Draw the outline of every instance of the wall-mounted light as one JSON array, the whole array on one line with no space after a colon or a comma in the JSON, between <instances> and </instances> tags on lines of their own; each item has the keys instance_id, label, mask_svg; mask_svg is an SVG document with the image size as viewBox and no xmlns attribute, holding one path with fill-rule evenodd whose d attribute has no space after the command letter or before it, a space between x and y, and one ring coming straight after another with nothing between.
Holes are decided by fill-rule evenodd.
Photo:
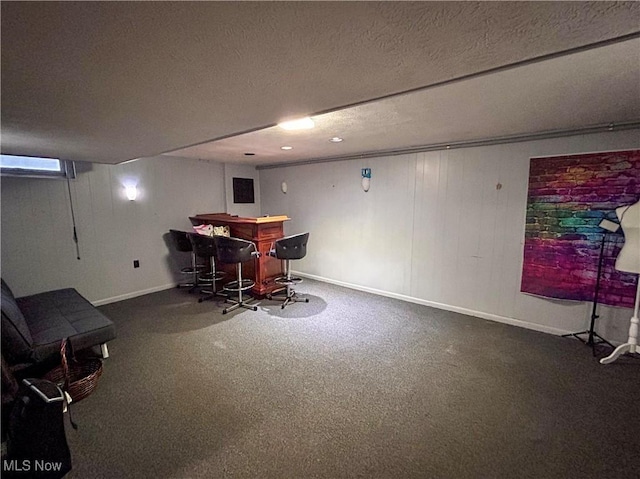
<instances>
[{"instance_id":1,"label":"wall-mounted light","mask_svg":"<svg viewBox=\"0 0 640 479\"><path fill-rule=\"evenodd\" d=\"M288 189L287 184L285 181L282 181L281 186L281 190L283 194L286 194Z\"/></svg>"},{"instance_id":2,"label":"wall-mounted light","mask_svg":"<svg viewBox=\"0 0 640 479\"><path fill-rule=\"evenodd\" d=\"M364 168L361 170L362 180L362 187L364 191L364 192L368 192L370 188L371 173L371 169L369 168Z\"/></svg>"},{"instance_id":3,"label":"wall-mounted light","mask_svg":"<svg viewBox=\"0 0 640 479\"><path fill-rule=\"evenodd\" d=\"M137 186L134 184L127 184L129 185L125 185L125 194L128 200L132 201L136 200L138 192L137 191Z\"/></svg>"}]
</instances>

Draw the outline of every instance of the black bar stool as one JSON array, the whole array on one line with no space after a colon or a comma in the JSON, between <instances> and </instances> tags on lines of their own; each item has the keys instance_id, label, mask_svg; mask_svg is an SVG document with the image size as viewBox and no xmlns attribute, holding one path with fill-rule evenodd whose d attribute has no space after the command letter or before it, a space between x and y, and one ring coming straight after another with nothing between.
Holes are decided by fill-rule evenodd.
<instances>
[{"instance_id":1,"label":"black bar stool","mask_svg":"<svg viewBox=\"0 0 640 479\"><path fill-rule=\"evenodd\" d=\"M180 252L190 253L191 259L191 266L187 267L181 268L181 273L190 276L191 282L180 283L176 286L179 288L184 287L190 287L189 293L193 291L199 286L198 277L199 273L206 270L208 266L197 263L197 256L188 237L188 233L183 231L170 229L170 233L175 249Z\"/></svg>"},{"instance_id":2,"label":"black bar stool","mask_svg":"<svg viewBox=\"0 0 640 479\"><path fill-rule=\"evenodd\" d=\"M188 237L192 245L192 247L196 255L209 258L209 266L208 271L199 274L198 279L200 282L211 286L211 290L204 290L200 291L205 294L199 298L198 302L213 298L217 296L226 297L226 295L219 293L216 287L216 282L220 280L225 276L224 272L216 270L216 259L217 251L213 237L206 236L195 233L187 233Z\"/></svg>"},{"instance_id":3,"label":"black bar stool","mask_svg":"<svg viewBox=\"0 0 640 479\"><path fill-rule=\"evenodd\" d=\"M309 298L300 298L293 289L293 286L302 282L302 278L292 276L290 268L290 260L297 260L305 257L309 233L304 233L281 238L275 242L275 247L269 251L269 255L281 260L285 261L285 275L274 279L275 283L283 285L283 288L276 290L267 296L268 299L274 299L284 301L281 307L283 309L289 304L297 302L309 302ZM272 295L282 293L286 293L284 297L275 297Z\"/></svg>"},{"instance_id":4,"label":"black bar stool","mask_svg":"<svg viewBox=\"0 0 640 479\"><path fill-rule=\"evenodd\" d=\"M243 298L243 292L252 288L256 284L252 279L242 279L242 263L252 260L260 255L254 243L237 238L221 236L215 236L214 239L216 245L219 261L228 264L236 264L237 279L224 285L223 290L229 292L238 294L238 300L227 299L228 302L235 303L221 312L225 314L240 307L257 311L257 305L249 305L248 302L254 299L250 297L247 302Z\"/></svg>"}]
</instances>

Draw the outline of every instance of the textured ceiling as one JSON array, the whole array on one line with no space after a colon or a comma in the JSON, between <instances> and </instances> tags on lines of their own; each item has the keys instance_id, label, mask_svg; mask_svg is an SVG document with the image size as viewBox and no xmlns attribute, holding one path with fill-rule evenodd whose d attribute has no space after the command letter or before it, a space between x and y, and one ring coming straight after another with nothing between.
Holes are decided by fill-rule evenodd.
<instances>
[{"instance_id":1,"label":"textured ceiling","mask_svg":"<svg viewBox=\"0 0 640 479\"><path fill-rule=\"evenodd\" d=\"M633 2L116 2L2 2L2 152L111 163L154 155L270 126L289 117L326 112L527 60L637 33L640 25L640 3ZM446 122L424 126L426 136L441 128L437 137L458 140L483 135L487 111L513 116L523 130L551 129L542 116L528 122L521 108L535 112L538 106L532 99L529 104L502 102L499 106L474 94L475 85L459 82L421 92L431 94L423 99L438 108ZM385 102L386 112L381 117L395 123L391 126L366 110L340 113L344 123L366 120L378 134L361 139L358 148L368 151L379 147L374 141L381 131L395 133L417 113L401 111L406 95ZM607 102L599 115L614 121L631 114L625 104L616 109ZM430 137L408 136L399 147L427 143ZM520 70L495 72L499 94L508 79L500 78ZM474 115L476 126L456 126L461 115ZM480 82L477 87L491 89L490 75L469 80ZM451 104L459 93L472 111ZM510 88L509 98L517 102L523 91ZM621 72L624 92L629 89L627 72ZM555 82L563 84L581 79L558 77ZM598 121L579 117L576 109L574 123ZM638 68L637 55L631 57L632 67ZM547 73L531 72L542 80Z\"/></svg>"},{"instance_id":2,"label":"textured ceiling","mask_svg":"<svg viewBox=\"0 0 640 479\"><path fill-rule=\"evenodd\" d=\"M442 144L543 132L581 129L586 126L635 121L640 120L640 38L551 59L384 99L312 117L317 127L310 130L286 131L276 126L176 151L171 155L265 165L312 159L347 156L366 152L397 150L425 145ZM332 143L328 139L336 136L343 138L344 142ZM280 146L292 146L293 150L283 151ZM249 151L255 156L244 156Z\"/></svg>"}]
</instances>

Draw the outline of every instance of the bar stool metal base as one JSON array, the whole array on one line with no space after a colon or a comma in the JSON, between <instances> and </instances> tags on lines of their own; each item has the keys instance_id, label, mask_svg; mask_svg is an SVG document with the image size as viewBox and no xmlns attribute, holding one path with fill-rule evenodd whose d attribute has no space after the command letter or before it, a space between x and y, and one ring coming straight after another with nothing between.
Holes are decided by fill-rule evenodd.
<instances>
[{"instance_id":1,"label":"bar stool metal base","mask_svg":"<svg viewBox=\"0 0 640 479\"><path fill-rule=\"evenodd\" d=\"M177 284L177 288L190 288L188 292L191 293L195 291L200 285L198 278L201 273L208 270L208 266L203 264L197 264L196 256L193 252L191 255L191 266L185 267L180 270L182 274L190 276L191 281L180 283Z\"/></svg>"},{"instance_id":2,"label":"bar stool metal base","mask_svg":"<svg viewBox=\"0 0 640 479\"><path fill-rule=\"evenodd\" d=\"M243 299L243 291L250 289L255 285L254 281L247 279L243 279L229 282L223 287L223 291L234 293L238 293L238 299L237 301L228 297L224 301L232 303L232 305L222 310L222 314L226 314L236 309L241 308L257 311L257 305L249 304L249 302L254 300L254 298L250 297L246 300Z\"/></svg>"},{"instance_id":3,"label":"bar stool metal base","mask_svg":"<svg viewBox=\"0 0 640 479\"><path fill-rule=\"evenodd\" d=\"M239 308L244 308L250 310L257 311L257 305L248 304L249 302L254 300L254 298L249 298L249 300L244 300L240 303L228 298L224 301L233 303L232 305L222 310L222 314L226 314Z\"/></svg>"},{"instance_id":4,"label":"bar stool metal base","mask_svg":"<svg viewBox=\"0 0 640 479\"><path fill-rule=\"evenodd\" d=\"M295 290L293 290L293 285L301 283L304 279L296 277L285 276L283 277L279 277L275 279L275 283L284 285L284 287L274 291L266 296L268 299L282 301L281 309L284 309L287 305L298 302L302 302L309 303L309 299L300 297L297 294ZM285 292L285 296L273 296L281 294Z\"/></svg>"},{"instance_id":5,"label":"bar stool metal base","mask_svg":"<svg viewBox=\"0 0 640 479\"><path fill-rule=\"evenodd\" d=\"M230 294L237 294L237 300L228 298L224 301L233 304L223 309L222 314L226 314L236 309L242 308L257 311L257 305L253 304L248 304L253 298L250 297L246 302L243 298L243 292L254 287L256 283L253 279L243 278L242 271L243 262L247 262L253 260L260 255L254 243L238 238L219 236L215 236L214 239L218 254L218 259L223 263L231 265L235 263L236 275L235 280L229 282L223 286L223 291Z\"/></svg>"},{"instance_id":6,"label":"bar stool metal base","mask_svg":"<svg viewBox=\"0 0 640 479\"><path fill-rule=\"evenodd\" d=\"M189 293L194 292L202 284L198 281L197 277L201 272L206 270L206 266L202 265L198 265L195 269L191 267L186 267L181 269L181 273L191 276L193 279L188 282L179 283L175 286L179 289L182 288L189 288Z\"/></svg>"},{"instance_id":7,"label":"bar stool metal base","mask_svg":"<svg viewBox=\"0 0 640 479\"><path fill-rule=\"evenodd\" d=\"M197 299L199 303L219 297L226 299L224 300L228 299L228 296L218 291L210 290L201 290L202 295Z\"/></svg>"},{"instance_id":8,"label":"bar stool metal base","mask_svg":"<svg viewBox=\"0 0 640 479\"><path fill-rule=\"evenodd\" d=\"M227 275L221 271L210 271L199 276L199 281L204 284L210 287L212 289L201 289L201 297L198 298L198 302L200 303L204 301L213 299L217 297L221 297L227 299L228 295L218 291L216 287L216 282L224 278Z\"/></svg>"}]
</instances>

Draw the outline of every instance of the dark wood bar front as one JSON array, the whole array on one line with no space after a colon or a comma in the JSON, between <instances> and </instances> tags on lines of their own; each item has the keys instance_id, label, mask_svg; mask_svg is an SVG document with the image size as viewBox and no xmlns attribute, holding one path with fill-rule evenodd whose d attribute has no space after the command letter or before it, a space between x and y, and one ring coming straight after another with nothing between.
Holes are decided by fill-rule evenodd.
<instances>
[{"instance_id":1,"label":"dark wood bar front","mask_svg":"<svg viewBox=\"0 0 640 479\"><path fill-rule=\"evenodd\" d=\"M189 218L193 224L209 224L215 226L228 226L232 237L240 238L254 242L261 256L253 262L243 263L243 277L252 279L256 282L252 290L255 295L264 296L279 287L274 281L276 277L284 275L281 261L269 256L268 253L276 240L284 237L284 231L283 222L291 219L286 216L252 217L240 217L222 213L213 213L211 214L199 214ZM235 279L235 266L218 264L216 268L227 272L229 280Z\"/></svg>"}]
</instances>

